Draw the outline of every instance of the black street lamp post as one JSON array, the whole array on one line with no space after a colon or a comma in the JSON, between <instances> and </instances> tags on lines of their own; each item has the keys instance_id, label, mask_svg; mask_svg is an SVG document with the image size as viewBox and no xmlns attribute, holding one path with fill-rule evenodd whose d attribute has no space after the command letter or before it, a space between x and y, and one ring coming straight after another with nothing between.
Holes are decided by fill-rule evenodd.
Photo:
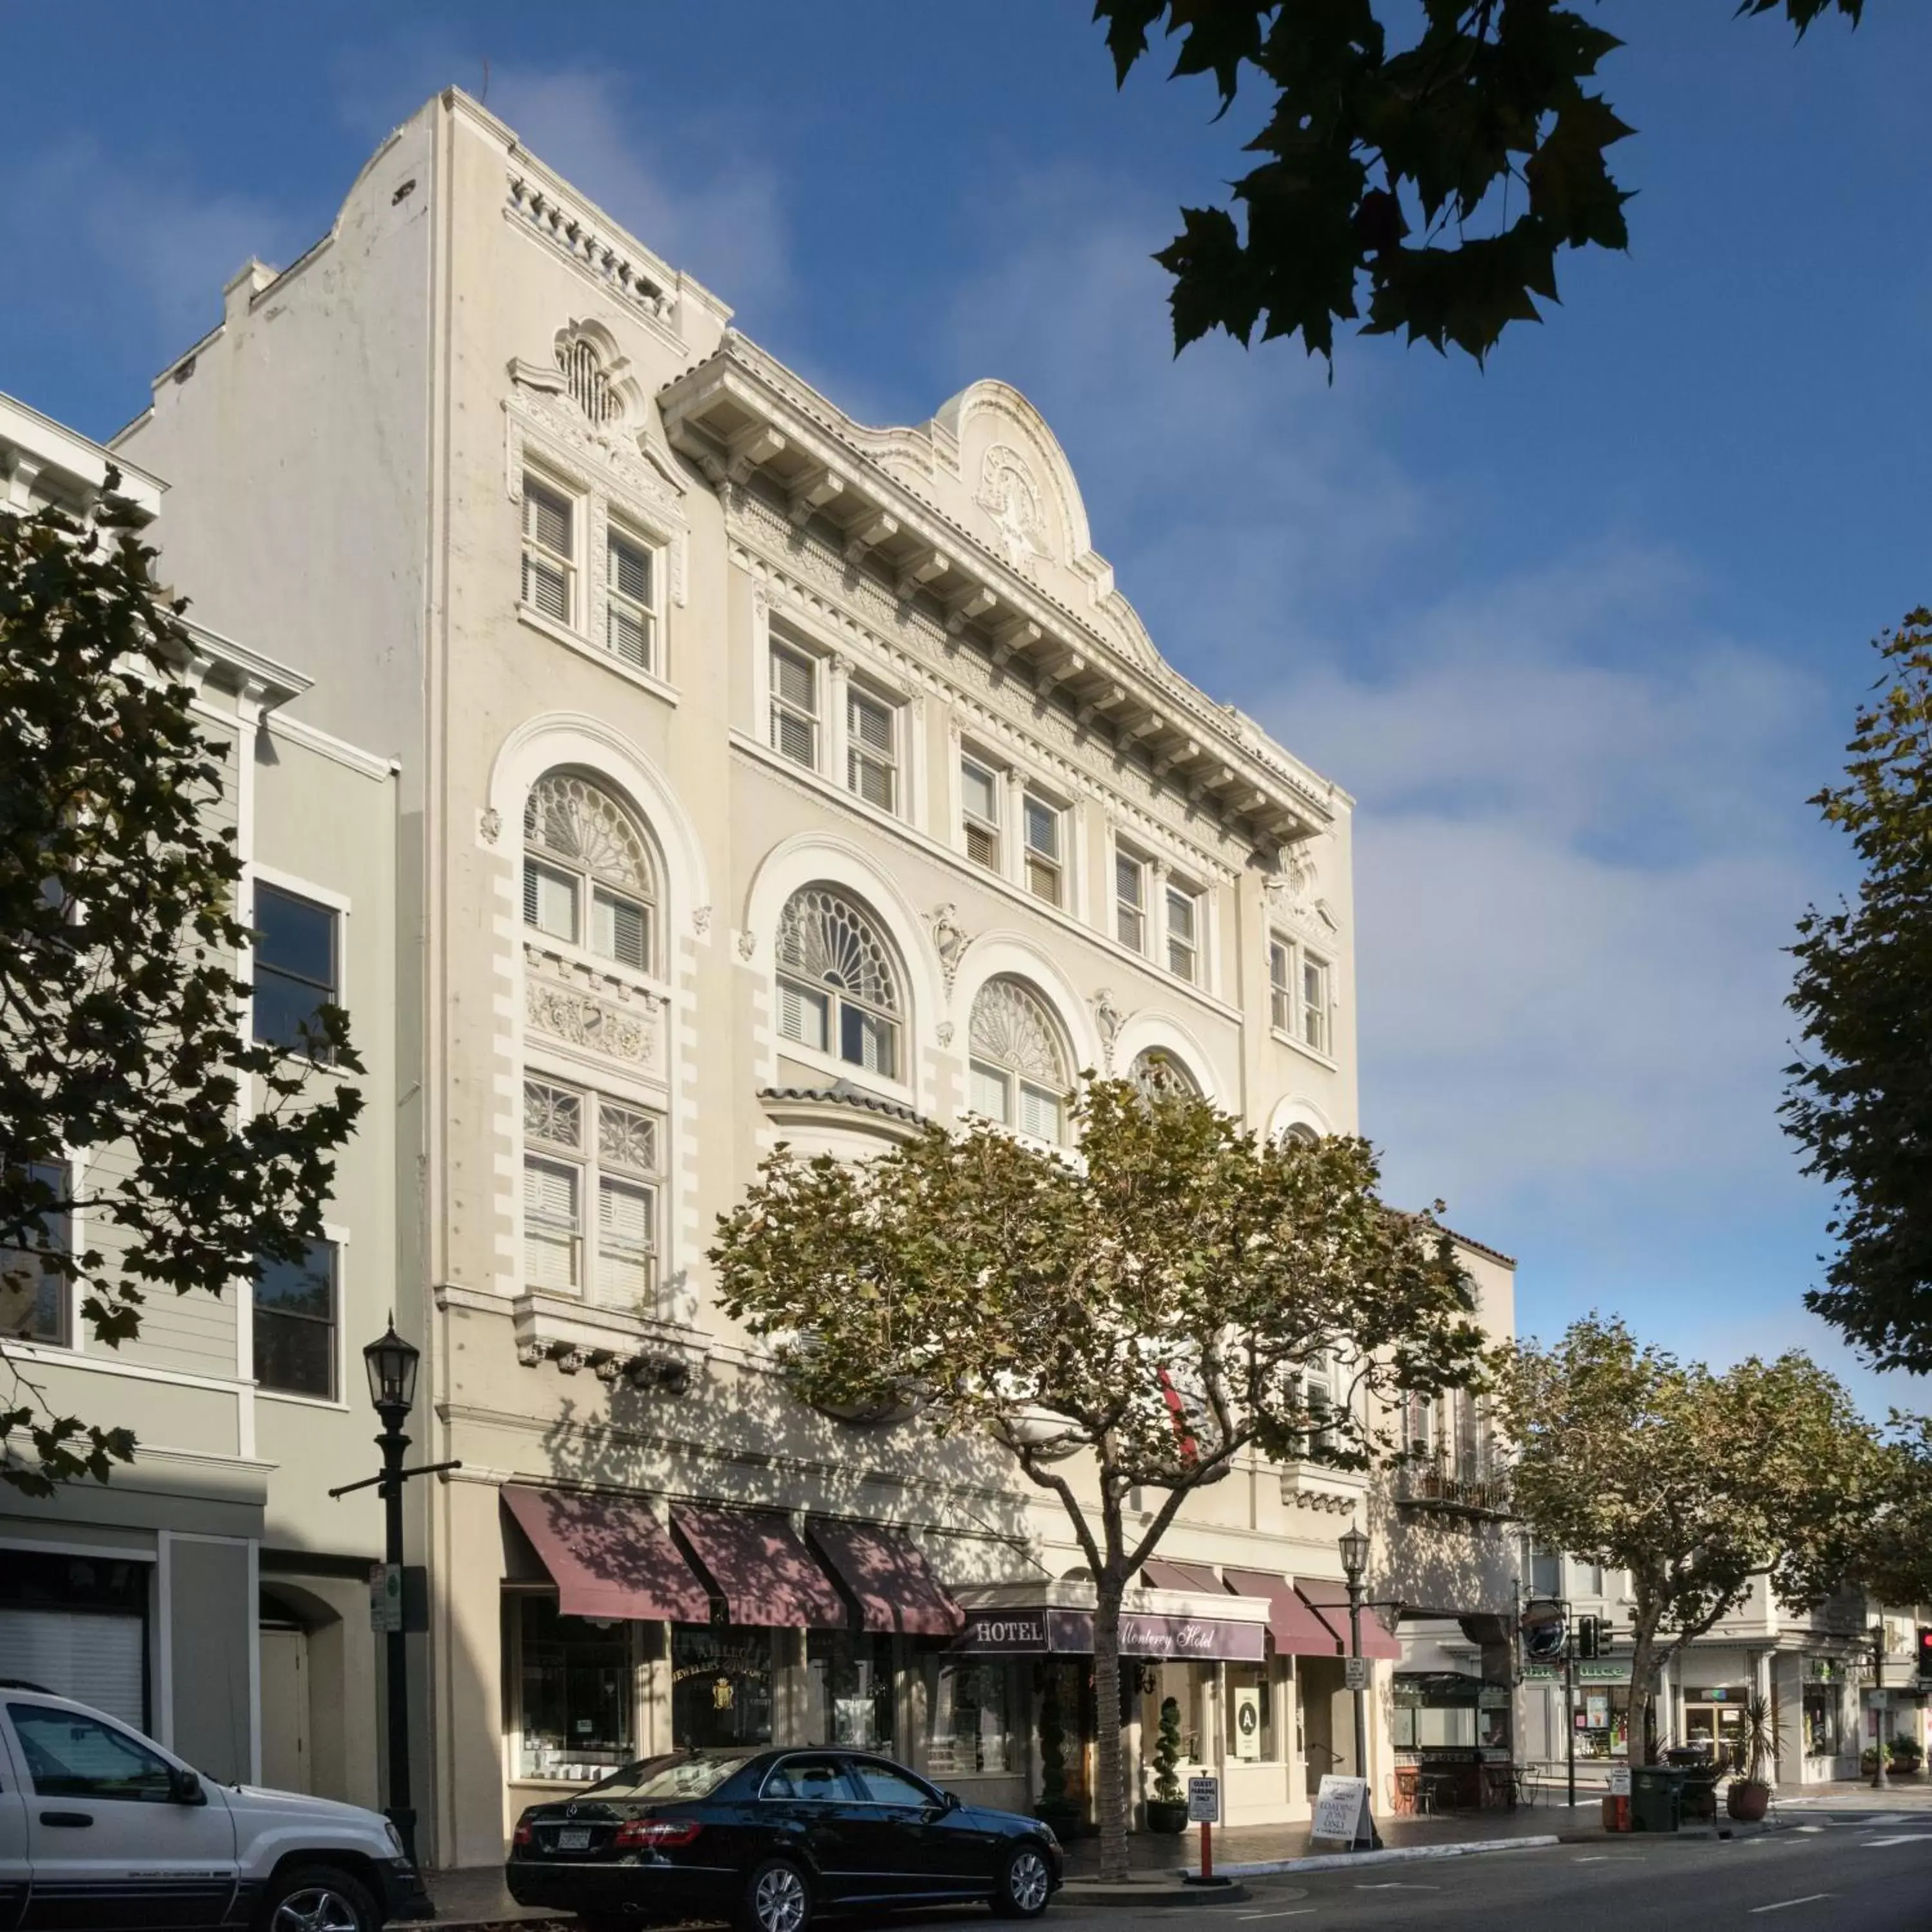
<instances>
[{"instance_id":1,"label":"black street lamp post","mask_svg":"<svg viewBox=\"0 0 1932 1932\"><path fill-rule=\"evenodd\" d=\"M332 1498L372 1486L380 1488L384 1504L386 1565L400 1573L404 1561L404 1485L409 1478L461 1467L460 1460L410 1469L403 1465L411 1439L403 1430L413 1405L420 1352L395 1330L392 1318L384 1334L363 1350L371 1400L382 1424L382 1433L375 1439L382 1456L381 1474L330 1490ZM415 1814L412 1798L410 1755L406 1637L402 1610L407 1594L403 1593L392 1626L386 1630L386 1718L388 1804L386 1810L413 1867L417 1862Z\"/></svg>"},{"instance_id":2,"label":"black street lamp post","mask_svg":"<svg viewBox=\"0 0 1932 1932\"><path fill-rule=\"evenodd\" d=\"M1353 1525L1340 1538L1340 1550L1345 1574L1349 1612L1351 1658L1357 1660L1361 1658L1360 1620L1364 1597L1363 1577L1367 1565L1370 1551L1369 1538L1359 1527ZM1359 1660L1355 1664L1352 1695L1356 1776L1366 1780L1366 1775L1365 1694Z\"/></svg>"}]
</instances>

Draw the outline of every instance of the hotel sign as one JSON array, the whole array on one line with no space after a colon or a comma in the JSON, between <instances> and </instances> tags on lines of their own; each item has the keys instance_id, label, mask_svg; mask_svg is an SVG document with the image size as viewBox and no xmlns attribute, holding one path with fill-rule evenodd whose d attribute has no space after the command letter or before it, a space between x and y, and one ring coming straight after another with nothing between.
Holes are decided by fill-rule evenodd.
<instances>
[{"instance_id":1,"label":"hotel sign","mask_svg":"<svg viewBox=\"0 0 1932 1932\"><path fill-rule=\"evenodd\" d=\"M1092 1654L1094 1614L1088 1610L1040 1607L969 1609L954 1649L984 1655ZM1124 1657L1258 1662L1265 1657L1265 1625L1262 1623L1128 1612L1121 1617L1120 1649Z\"/></svg>"}]
</instances>

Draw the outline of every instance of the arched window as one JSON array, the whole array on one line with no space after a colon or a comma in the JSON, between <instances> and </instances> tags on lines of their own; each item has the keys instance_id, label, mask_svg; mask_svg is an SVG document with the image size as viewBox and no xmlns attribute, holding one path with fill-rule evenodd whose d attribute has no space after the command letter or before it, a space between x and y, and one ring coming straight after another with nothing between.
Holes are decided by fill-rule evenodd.
<instances>
[{"instance_id":1,"label":"arched window","mask_svg":"<svg viewBox=\"0 0 1932 1932\"><path fill-rule=\"evenodd\" d=\"M524 918L526 926L626 966L648 972L653 963L656 901L654 870L644 838L627 812L593 782L566 772L551 772L541 778L530 792L524 814Z\"/></svg>"},{"instance_id":2,"label":"arched window","mask_svg":"<svg viewBox=\"0 0 1932 1932\"><path fill-rule=\"evenodd\" d=\"M1183 1061L1164 1048L1151 1047L1142 1049L1132 1061L1128 1077L1144 1096L1152 1100L1169 1094L1199 1099L1201 1087Z\"/></svg>"},{"instance_id":3,"label":"arched window","mask_svg":"<svg viewBox=\"0 0 1932 1932\"><path fill-rule=\"evenodd\" d=\"M854 901L832 887L815 884L793 894L781 916L776 940L779 1030L784 1037L886 1078L898 1078L900 1022L903 1016L898 981L886 940L870 916Z\"/></svg>"},{"instance_id":4,"label":"arched window","mask_svg":"<svg viewBox=\"0 0 1932 1932\"><path fill-rule=\"evenodd\" d=\"M602 425L622 415L622 401L611 385L596 346L581 337L568 336L557 343L556 352L558 367L565 376L571 397L593 424Z\"/></svg>"},{"instance_id":5,"label":"arched window","mask_svg":"<svg viewBox=\"0 0 1932 1932\"><path fill-rule=\"evenodd\" d=\"M1041 997L1022 980L1003 976L987 981L974 998L970 1022L970 1106L974 1112L1032 1136L1057 1143L1064 1139L1071 1082L1058 1026Z\"/></svg>"},{"instance_id":6,"label":"arched window","mask_svg":"<svg viewBox=\"0 0 1932 1932\"><path fill-rule=\"evenodd\" d=\"M1304 1123L1298 1122L1291 1124L1284 1131L1283 1138L1299 1145L1314 1145L1318 1142L1320 1136L1314 1128Z\"/></svg>"}]
</instances>

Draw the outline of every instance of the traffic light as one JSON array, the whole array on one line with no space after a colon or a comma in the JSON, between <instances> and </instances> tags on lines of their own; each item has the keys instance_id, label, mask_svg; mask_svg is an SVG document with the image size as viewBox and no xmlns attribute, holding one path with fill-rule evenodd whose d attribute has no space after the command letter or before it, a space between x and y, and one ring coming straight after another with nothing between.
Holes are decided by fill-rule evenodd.
<instances>
[{"instance_id":1,"label":"traffic light","mask_svg":"<svg viewBox=\"0 0 1932 1932\"><path fill-rule=\"evenodd\" d=\"M1595 1660L1601 1655L1601 1626L1600 1619L1592 1616L1584 1616L1577 1621L1577 1656L1581 1660Z\"/></svg>"},{"instance_id":2,"label":"traffic light","mask_svg":"<svg viewBox=\"0 0 1932 1932\"><path fill-rule=\"evenodd\" d=\"M1922 1682L1932 1684L1932 1628L1920 1627L1916 1632L1917 1672Z\"/></svg>"}]
</instances>

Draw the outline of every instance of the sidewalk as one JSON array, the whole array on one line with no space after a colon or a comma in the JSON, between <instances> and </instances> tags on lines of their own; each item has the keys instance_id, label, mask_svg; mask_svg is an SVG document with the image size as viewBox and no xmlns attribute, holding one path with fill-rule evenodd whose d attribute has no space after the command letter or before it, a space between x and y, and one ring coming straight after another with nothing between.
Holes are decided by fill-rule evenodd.
<instances>
[{"instance_id":1,"label":"sidewalk","mask_svg":"<svg viewBox=\"0 0 1932 1932\"><path fill-rule=\"evenodd\" d=\"M1600 1797L1594 1793L1586 1800L1581 1796L1574 1811L1561 1802L1520 1807L1516 1809L1418 1817L1378 1818L1377 1826L1385 1847L1403 1850L1558 1837L1567 1842L1604 1839ZM1213 1840L1215 1870L1234 1871L1244 1864L1268 1864L1311 1856L1307 1822L1215 1828ZM1128 1840L1130 1866L1138 1873L1198 1869L1199 1831L1193 1827L1181 1838L1136 1833ZM1090 1837L1078 1839L1065 1848L1069 1876L1090 1876L1099 1870L1098 1840Z\"/></svg>"},{"instance_id":2,"label":"sidewalk","mask_svg":"<svg viewBox=\"0 0 1932 1932\"><path fill-rule=\"evenodd\" d=\"M425 1884L437 1912L434 1922L401 1922L402 1924L433 1924L442 1932L483 1932L483 1929L527 1924L547 1924L560 1928L575 1924L573 1917L541 1909L520 1907L511 1898L505 1886L501 1864L431 1871L424 1874ZM400 1924L391 1928L391 1932L400 1932Z\"/></svg>"}]
</instances>

